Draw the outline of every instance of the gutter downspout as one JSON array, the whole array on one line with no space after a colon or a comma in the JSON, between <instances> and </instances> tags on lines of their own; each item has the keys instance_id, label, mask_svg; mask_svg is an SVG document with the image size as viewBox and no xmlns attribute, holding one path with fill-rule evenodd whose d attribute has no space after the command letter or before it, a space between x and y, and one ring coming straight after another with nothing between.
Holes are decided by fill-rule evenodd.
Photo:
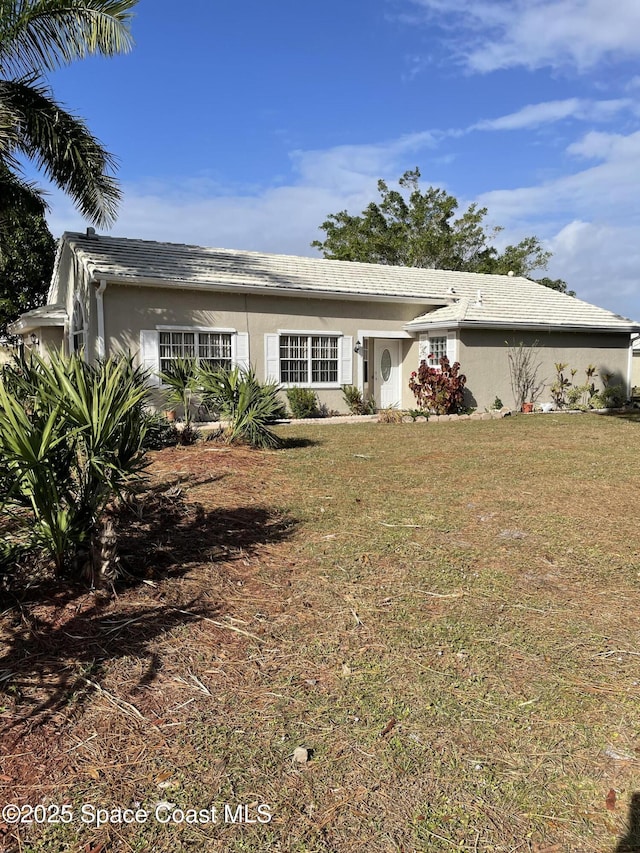
<instances>
[{"instance_id":1,"label":"gutter downspout","mask_svg":"<svg viewBox=\"0 0 640 853\"><path fill-rule=\"evenodd\" d=\"M96 352L97 358L102 359L105 357L105 334L104 311L103 295L106 289L107 283L106 279L101 279L96 290L97 316L97 328L98 326L96 345Z\"/></svg>"}]
</instances>

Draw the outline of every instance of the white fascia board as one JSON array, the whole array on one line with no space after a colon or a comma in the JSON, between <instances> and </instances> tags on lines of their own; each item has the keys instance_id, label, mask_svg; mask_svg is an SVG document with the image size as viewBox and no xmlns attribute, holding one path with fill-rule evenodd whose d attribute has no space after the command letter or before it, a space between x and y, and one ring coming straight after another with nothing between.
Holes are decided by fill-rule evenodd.
<instances>
[{"instance_id":1,"label":"white fascia board","mask_svg":"<svg viewBox=\"0 0 640 853\"><path fill-rule=\"evenodd\" d=\"M116 285L193 290L215 292L220 291L227 292L250 293L261 295L284 296L291 296L303 298L332 299L340 301L354 301L397 302L413 304L445 306L450 303L451 299L442 297L425 297L417 295L356 293L350 291L328 290L282 287L277 285L267 286L244 284L228 284L216 282L209 283L185 281L176 282L165 279L143 278L132 278L111 275L94 270L91 277L94 283L105 278L111 283Z\"/></svg>"},{"instance_id":2,"label":"white fascia board","mask_svg":"<svg viewBox=\"0 0 640 853\"><path fill-rule=\"evenodd\" d=\"M423 322L419 324L415 323L406 324L403 328L418 332L443 329L465 328L511 330L511 329L553 332L569 331L574 332L594 332L630 334L639 328L636 324L624 326L611 326L564 324L551 324L498 321L489 322L483 321L443 321L435 323Z\"/></svg>"},{"instance_id":3,"label":"white fascia board","mask_svg":"<svg viewBox=\"0 0 640 853\"><path fill-rule=\"evenodd\" d=\"M317 328L312 330L308 329L276 329L276 334L283 335L315 336L343 337L345 332L320 329Z\"/></svg>"},{"instance_id":4,"label":"white fascia board","mask_svg":"<svg viewBox=\"0 0 640 853\"><path fill-rule=\"evenodd\" d=\"M366 329L362 330L358 329L357 332L357 339L361 340L365 338L392 339L413 339L413 336L407 331L385 331Z\"/></svg>"},{"instance_id":5,"label":"white fascia board","mask_svg":"<svg viewBox=\"0 0 640 853\"><path fill-rule=\"evenodd\" d=\"M238 330L235 328L203 326L179 325L168 325L156 324L154 328L158 331L175 331L198 332L210 333L231 334L238 334Z\"/></svg>"},{"instance_id":6,"label":"white fascia board","mask_svg":"<svg viewBox=\"0 0 640 853\"><path fill-rule=\"evenodd\" d=\"M65 327L68 319L64 316L56 317L30 317L25 315L7 326L7 330L12 334L21 334L29 332L37 328L50 327Z\"/></svg>"},{"instance_id":7,"label":"white fascia board","mask_svg":"<svg viewBox=\"0 0 640 853\"><path fill-rule=\"evenodd\" d=\"M413 320L402 327L409 332L415 333L435 330L445 330L457 328L461 326L460 320L451 320L449 321L430 322L432 323L422 322L418 323Z\"/></svg>"}]
</instances>

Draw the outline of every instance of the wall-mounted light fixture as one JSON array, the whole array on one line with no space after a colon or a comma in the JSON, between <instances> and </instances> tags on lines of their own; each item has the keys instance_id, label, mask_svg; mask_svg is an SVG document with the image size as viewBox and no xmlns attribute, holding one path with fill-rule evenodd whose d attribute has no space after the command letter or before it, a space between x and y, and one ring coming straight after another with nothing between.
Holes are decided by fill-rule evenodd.
<instances>
[{"instance_id":1,"label":"wall-mounted light fixture","mask_svg":"<svg viewBox=\"0 0 640 853\"><path fill-rule=\"evenodd\" d=\"M39 342L39 340L35 332L31 332L30 339L32 347L34 347L38 346Z\"/></svg>"},{"instance_id":2,"label":"wall-mounted light fixture","mask_svg":"<svg viewBox=\"0 0 640 853\"><path fill-rule=\"evenodd\" d=\"M354 349L354 353L359 354L362 350L362 344L360 340L357 340Z\"/></svg>"}]
</instances>

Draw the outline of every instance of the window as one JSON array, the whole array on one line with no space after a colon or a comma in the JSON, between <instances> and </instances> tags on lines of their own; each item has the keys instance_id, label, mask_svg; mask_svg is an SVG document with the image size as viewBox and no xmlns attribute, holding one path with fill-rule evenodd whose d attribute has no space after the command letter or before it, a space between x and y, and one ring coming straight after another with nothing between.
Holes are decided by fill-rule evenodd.
<instances>
[{"instance_id":1,"label":"window","mask_svg":"<svg viewBox=\"0 0 640 853\"><path fill-rule=\"evenodd\" d=\"M71 338L72 344L72 352L79 353L83 351L86 345L86 324L83 307L80 301L76 301L73 312L72 321L72 334Z\"/></svg>"},{"instance_id":2,"label":"window","mask_svg":"<svg viewBox=\"0 0 640 853\"><path fill-rule=\"evenodd\" d=\"M439 367L440 363L440 359L447 356L447 336L432 337L420 336L420 350L419 357L420 361L427 361L428 367Z\"/></svg>"},{"instance_id":3,"label":"window","mask_svg":"<svg viewBox=\"0 0 640 853\"><path fill-rule=\"evenodd\" d=\"M229 368L231 365L232 354L231 343L231 334L225 333L199 333L198 354L198 360L201 365L206 365L212 368Z\"/></svg>"},{"instance_id":4,"label":"window","mask_svg":"<svg viewBox=\"0 0 640 853\"><path fill-rule=\"evenodd\" d=\"M232 364L231 333L184 331L160 331L159 336L160 362L160 372L166 372L170 369L172 362L178 358L194 358L200 364L216 368L221 367L230 368Z\"/></svg>"},{"instance_id":5,"label":"window","mask_svg":"<svg viewBox=\"0 0 640 853\"><path fill-rule=\"evenodd\" d=\"M280 382L287 384L338 384L339 366L338 337L325 335L298 335L282 334L279 340L280 374Z\"/></svg>"}]
</instances>

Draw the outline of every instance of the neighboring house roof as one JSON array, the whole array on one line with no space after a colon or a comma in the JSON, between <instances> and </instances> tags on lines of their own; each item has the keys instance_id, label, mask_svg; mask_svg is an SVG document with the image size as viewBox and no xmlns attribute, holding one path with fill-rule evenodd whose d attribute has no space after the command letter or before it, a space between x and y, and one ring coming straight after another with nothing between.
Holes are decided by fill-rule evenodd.
<instances>
[{"instance_id":1,"label":"neighboring house roof","mask_svg":"<svg viewBox=\"0 0 640 853\"><path fill-rule=\"evenodd\" d=\"M611 312L553 290L521 277L390 266L213 248L67 232L63 237L85 269L90 281L104 280L143 285L270 292L310 297L406 301L441 307L412 321L404 327L411 332L446 326L512 327L614 330L624 332L640 330L640 326Z\"/></svg>"}]
</instances>

